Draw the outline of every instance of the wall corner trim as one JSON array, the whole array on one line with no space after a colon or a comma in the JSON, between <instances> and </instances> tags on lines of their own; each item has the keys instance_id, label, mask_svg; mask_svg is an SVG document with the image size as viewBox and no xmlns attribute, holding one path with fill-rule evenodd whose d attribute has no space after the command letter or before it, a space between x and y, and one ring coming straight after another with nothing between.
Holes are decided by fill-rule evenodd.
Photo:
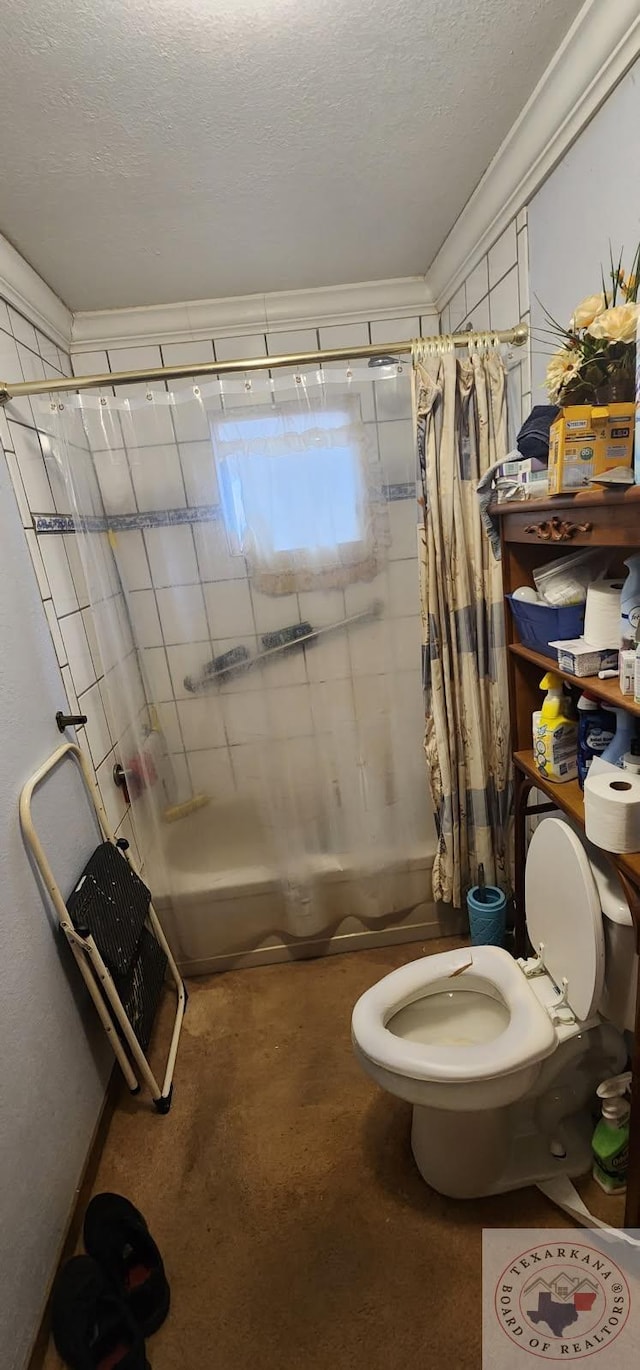
<instances>
[{"instance_id":1,"label":"wall corner trim","mask_svg":"<svg viewBox=\"0 0 640 1370\"><path fill-rule=\"evenodd\" d=\"M66 352L69 351L72 333L72 314L55 293L12 245L0 234L0 295L46 335ZM15 380L15 377L2 377L6 380Z\"/></svg>"},{"instance_id":2,"label":"wall corner trim","mask_svg":"<svg viewBox=\"0 0 640 1370\"><path fill-rule=\"evenodd\" d=\"M586 1L551 62L445 240L427 272L427 282L439 308L443 308L459 286L513 218L526 205L640 54L640 14L637 0L615 0L615 4L603 4L601 0Z\"/></svg>"},{"instance_id":3,"label":"wall corner trim","mask_svg":"<svg viewBox=\"0 0 640 1370\"><path fill-rule=\"evenodd\" d=\"M435 325L437 312L425 277L410 277L325 287L111 310L78 312L74 315L71 351L75 353L90 350L156 343L180 342L296 329L425 314L433 316Z\"/></svg>"}]
</instances>

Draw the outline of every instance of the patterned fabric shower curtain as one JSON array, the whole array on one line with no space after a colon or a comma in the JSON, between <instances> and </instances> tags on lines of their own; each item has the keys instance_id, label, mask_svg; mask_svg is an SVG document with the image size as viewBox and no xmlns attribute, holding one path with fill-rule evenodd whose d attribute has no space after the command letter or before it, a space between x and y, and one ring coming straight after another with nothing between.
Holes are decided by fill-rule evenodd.
<instances>
[{"instance_id":1,"label":"patterned fabric shower curtain","mask_svg":"<svg viewBox=\"0 0 640 1370\"><path fill-rule=\"evenodd\" d=\"M501 571L482 528L476 491L477 482L490 465L507 453L506 371L497 350L474 351L462 361L452 352L426 358L414 349L414 405L423 514L419 540L426 726L424 743L440 843L433 870L434 898L460 907L468 887L476 882L479 864L483 862L486 880L508 891L511 886L510 835L512 804L512 777Z\"/></svg>"}]
</instances>

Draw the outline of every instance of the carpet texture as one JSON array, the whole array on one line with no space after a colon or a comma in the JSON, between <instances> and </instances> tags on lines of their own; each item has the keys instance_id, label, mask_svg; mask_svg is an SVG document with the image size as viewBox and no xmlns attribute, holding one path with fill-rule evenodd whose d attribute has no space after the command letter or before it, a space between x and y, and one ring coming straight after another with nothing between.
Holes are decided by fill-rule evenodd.
<instances>
[{"instance_id":1,"label":"carpet texture","mask_svg":"<svg viewBox=\"0 0 640 1370\"><path fill-rule=\"evenodd\" d=\"M380 1091L358 1068L350 1044L350 1013L356 998L382 975L416 957L462 944L453 939L233 972L191 982L171 1113L162 1119L125 1093L110 1128L93 1189L121 1191L142 1209L163 1254L173 1293L169 1320L147 1345L153 1370L369 1370L436 1364L475 1368L481 1365L481 1227L554 1227L571 1225L535 1189L479 1201L452 1201L431 1192L416 1171L409 1146L410 1106ZM59 1370L60 1363L52 1347L44 1360L45 1370ZM601 1194L610 1222L619 1214ZM171 1022L169 1004L159 1031Z\"/></svg>"}]
</instances>

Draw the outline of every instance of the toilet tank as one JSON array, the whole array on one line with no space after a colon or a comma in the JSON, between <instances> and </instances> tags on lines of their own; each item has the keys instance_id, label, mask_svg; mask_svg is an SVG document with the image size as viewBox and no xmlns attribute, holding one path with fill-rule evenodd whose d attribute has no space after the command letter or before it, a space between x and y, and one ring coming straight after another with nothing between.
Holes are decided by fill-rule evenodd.
<instances>
[{"instance_id":1,"label":"toilet tank","mask_svg":"<svg viewBox=\"0 0 640 1370\"><path fill-rule=\"evenodd\" d=\"M635 1027L635 1010L638 968L638 960L635 950L635 935L631 913L619 879L614 869L592 844L588 844L588 853L602 908L605 939L605 981L602 999L599 1009L602 1016L622 1031L626 1029L633 1031Z\"/></svg>"}]
</instances>

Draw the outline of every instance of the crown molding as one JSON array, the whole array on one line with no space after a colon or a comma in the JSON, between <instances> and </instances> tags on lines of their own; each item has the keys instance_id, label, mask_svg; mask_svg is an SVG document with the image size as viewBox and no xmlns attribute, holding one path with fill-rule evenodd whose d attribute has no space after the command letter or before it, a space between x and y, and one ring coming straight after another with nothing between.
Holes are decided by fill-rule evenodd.
<instances>
[{"instance_id":1,"label":"crown molding","mask_svg":"<svg viewBox=\"0 0 640 1370\"><path fill-rule=\"evenodd\" d=\"M72 314L55 293L12 245L0 234L0 295L34 325L65 351L69 351L72 332Z\"/></svg>"},{"instance_id":2,"label":"crown molding","mask_svg":"<svg viewBox=\"0 0 640 1370\"><path fill-rule=\"evenodd\" d=\"M424 315L431 315L437 321L437 311L425 278L417 276L404 278L317 288L112 310L78 312L73 319L71 352L141 344L191 341L256 333L275 332L312 326L321 326Z\"/></svg>"},{"instance_id":3,"label":"crown molding","mask_svg":"<svg viewBox=\"0 0 640 1370\"><path fill-rule=\"evenodd\" d=\"M510 222L529 201L640 54L640 16L638 0L618 0L605 4L600 0L587 0L553 59L438 252L427 273L428 284L438 307L442 309L470 272Z\"/></svg>"}]
</instances>

